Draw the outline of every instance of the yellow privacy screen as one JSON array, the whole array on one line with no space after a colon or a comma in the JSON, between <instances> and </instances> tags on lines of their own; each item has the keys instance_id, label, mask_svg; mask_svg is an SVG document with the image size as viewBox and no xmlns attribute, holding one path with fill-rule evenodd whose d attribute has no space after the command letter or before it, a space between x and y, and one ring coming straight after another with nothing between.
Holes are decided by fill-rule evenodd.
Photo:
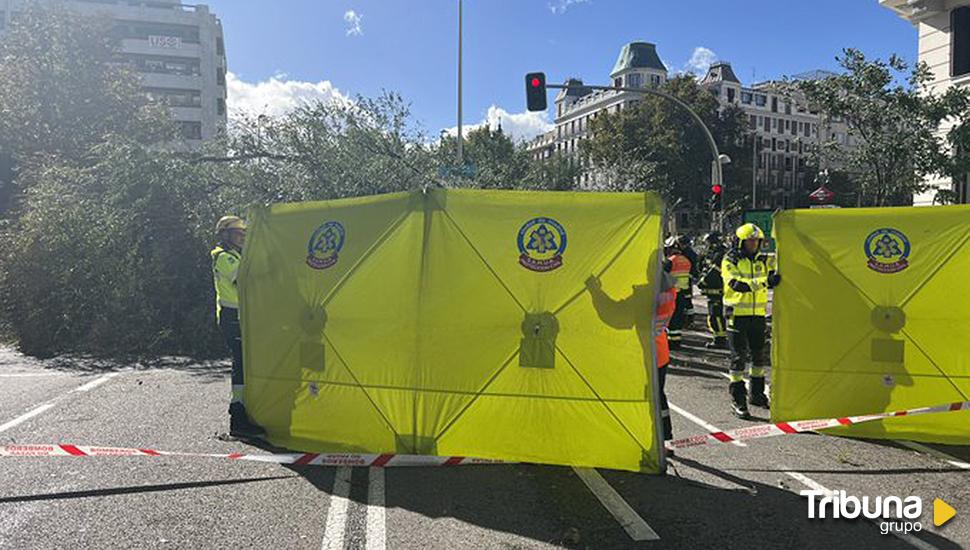
<instances>
[{"instance_id":1,"label":"yellow privacy screen","mask_svg":"<svg viewBox=\"0 0 970 550\"><path fill-rule=\"evenodd\" d=\"M660 238L660 200L653 195L439 190L335 201L277 205L253 212L241 275L247 410L275 444L302 451L423 454L458 456L658 472L662 469L657 424L651 327ZM585 284L590 275L598 276L603 291L595 304Z\"/></svg>"},{"instance_id":2,"label":"yellow privacy screen","mask_svg":"<svg viewBox=\"0 0 970 550\"><path fill-rule=\"evenodd\" d=\"M787 211L775 216L779 269L783 279L774 296L772 417L775 421L868 414L970 400L970 286L966 285L970 267L970 207L964 206L924 208L897 208ZM953 412L906 418L895 418L832 431L837 434L970 445L970 412Z\"/></svg>"}]
</instances>

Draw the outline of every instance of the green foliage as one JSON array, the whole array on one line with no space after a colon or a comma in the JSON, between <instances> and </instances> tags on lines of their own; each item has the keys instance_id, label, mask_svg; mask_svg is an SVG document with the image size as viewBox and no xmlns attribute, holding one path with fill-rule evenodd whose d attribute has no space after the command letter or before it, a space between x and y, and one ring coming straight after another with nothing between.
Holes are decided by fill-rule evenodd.
<instances>
[{"instance_id":1,"label":"green foliage","mask_svg":"<svg viewBox=\"0 0 970 550\"><path fill-rule=\"evenodd\" d=\"M831 118L843 119L860 143L851 148L835 143L822 144L821 154L826 164L838 166L850 176L860 205L881 206L910 203L912 195L928 190L923 180L928 176L953 176L970 171L970 155L962 152L951 156L950 151L970 151L970 127L966 123L970 113L970 91L960 87L952 87L942 94L929 93L928 86L933 78L925 63L913 67L894 55L886 61L868 59L858 50L846 49L838 59L845 73L821 80L796 82L790 85L790 91L804 96L812 106ZM938 128L945 121L953 127L939 137Z\"/></svg>"},{"instance_id":2,"label":"green foliage","mask_svg":"<svg viewBox=\"0 0 970 550\"><path fill-rule=\"evenodd\" d=\"M108 142L89 152L100 160L87 167L57 161L35 167L25 175L26 192L21 216L14 224L2 276L3 297L2 306L24 352L42 356L71 351L104 354L129 353L187 353L204 356L218 349L213 323L209 262L202 237L209 224L192 216L197 204L206 200L201 186L197 185L198 169L167 155L160 155L137 144Z\"/></svg>"},{"instance_id":3,"label":"green foliage","mask_svg":"<svg viewBox=\"0 0 970 550\"><path fill-rule=\"evenodd\" d=\"M32 7L12 22L0 46L0 150L22 162L36 153L76 158L112 134L123 135L146 144L171 136L171 128L160 108L149 104L139 90L138 77L122 65L112 63L115 53L108 39L108 27L96 19L75 16L61 9Z\"/></svg>"},{"instance_id":4,"label":"green foliage","mask_svg":"<svg viewBox=\"0 0 970 550\"><path fill-rule=\"evenodd\" d=\"M678 203L699 215L706 209L711 183L712 154L706 137L693 118L681 107L662 97L646 95L635 108L627 108L617 113L599 114L590 124L591 138L582 142L582 150L586 154L593 170L603 173L601 186L613 190L656 190L671 204ZM718 99L689 76L678 76L667 81L660 89L689 104L711 130L721 152L732 157L732 164L725 172L726 198L743 203L750 178L751 147L743 145L748 122L741 109L731 107L720 111Z\"/></svg>"}]
</instances>

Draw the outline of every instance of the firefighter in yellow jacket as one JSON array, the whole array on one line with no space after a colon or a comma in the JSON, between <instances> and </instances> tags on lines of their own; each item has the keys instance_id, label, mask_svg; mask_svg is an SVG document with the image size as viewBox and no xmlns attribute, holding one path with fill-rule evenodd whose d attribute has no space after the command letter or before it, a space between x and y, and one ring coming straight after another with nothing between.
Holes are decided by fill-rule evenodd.
<instances>
[{"instance_id":1,"label":"firefighter in yellow jacket","mask_svg":"<svg viewBox=\"0 0 970 550\"><path fill-rule=\"evenodd\" d=\"M216 317L232 357L232 392L229 410L230 420L230 435L236 437L256 437L265 433L263 429L251 422L246 412L243 402L244 385L238 289L237 279L246 233L246 225L241 218L234 216L226 216L217 221L216 228L218 243L211 253L213 274L216 297Z\"/></svg>"},{"instance_id":2,"label":"firefighter in yellow jacket","mask_svg":"<svg viewBox=\"0 0 970 550\"><path fill-rule=\"evenodd\" d=\"M734 245L727 253L721 263L721 269L724 286L724 303L728 325L728 338L731 350L730 381L729 387L734 415L744 419L750 418L748 404L769 409L769 402L765 392L765 370L768 365L766 345L766 322L768 290L780 284L781 276L774 271L774 265L766 255L760 253L761 245L765 237L764 233L756 224L748 223L736 229ZM752 366L750 372L750 402L743 377L745 366L750 359Z\"/></svg>"}]
</instances>

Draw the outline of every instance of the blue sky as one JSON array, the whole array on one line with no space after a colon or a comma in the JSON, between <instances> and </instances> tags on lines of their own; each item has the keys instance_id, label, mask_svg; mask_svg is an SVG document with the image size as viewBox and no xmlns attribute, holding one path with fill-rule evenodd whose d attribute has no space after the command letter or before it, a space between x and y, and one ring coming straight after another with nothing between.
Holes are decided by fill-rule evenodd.
<instances>
[{"instance_id":1,"label":"blue sky","mask_svg":"<svg viewBox=\"0 0 970 550\"><path fill-rule=\"evenodd\" d=\"M544 69L551 82L578 75L587 81L604 83L623 43L635 40L654 42L671 72L690 69L689 63L699 47L712 51L705 56L731 61L740 79L746 83L817 68L836 69L835 57L844 46L860 48L868 55L885 57L895 52L912 61L916 55L917 40L915 28L872 0L465 0L465 121L473 124L501 114L508 124L523 126L521 132L528 133L549 119L525 116L523 74ZM226 35L230 71L236 74L237 103L286 104L286 95L303 98L378 93L383 89L398 91L412 103L415 116L430 134L455 125L457 0L204 0L222 19ZM276 74L272 87L264 85Z\"/></svg>"}]
</instances>

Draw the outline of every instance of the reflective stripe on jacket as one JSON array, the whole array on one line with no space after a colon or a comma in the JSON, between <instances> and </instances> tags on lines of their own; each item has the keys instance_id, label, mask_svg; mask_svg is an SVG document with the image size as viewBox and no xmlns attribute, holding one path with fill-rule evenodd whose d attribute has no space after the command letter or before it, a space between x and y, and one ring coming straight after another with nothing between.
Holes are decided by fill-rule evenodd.
<instances>
[{"instance_id":1,"label":"reflective stripe on jacket","mask_svg":"<svg viewBox=\"0 0 970 550\"><path fill-rule=\"evenodd\" d=\"M216 314L218 319L223 307L239 308L239 303L237 279L239 266L241 261L241 254L237 251L220 245L211 251L213 277L216 296Z\"/></svg>"},{"instance_id":2,"label":"reflective stripe on jacket","mask_svg":"<svg viewBox=\"0 0 970 550\"><path fill-rule=\"evenodd\" d=\"M670 362L669 342L666 334L666 328L676 308L676 297L678 290L677 288L672 288L659 294L656 308L654 328L654 336L658 368L665 366Z\"/></svg>"},{"instance_id":3,"label":"reflective stripe on jacket","mask_svg":"<svg viewBox=\"0 0 970 550\"><path fill-rule=\"evenodd\" d=\"M745 316L766 316L767 312L768 292L768 267L765 256L759 254L753 258L747 257L738 250L732 250L726 254L722 261L721 272L724 284L724 306L733 308L734 317Z\"/></svg>"},{"instance_id":4,"label":"reflective stripe on jacket","mask_svg":"<svg viewBox=\"0 0 970 550\"><path fill-rule=\"evenodd\" d=\"M676 280L677 288L683 290L690 290L691 284L690 282L692 266L690 261L686 256L679 254L674 254L667 258L671 263L670 275Z\"/></svg>"}]
</instances>

